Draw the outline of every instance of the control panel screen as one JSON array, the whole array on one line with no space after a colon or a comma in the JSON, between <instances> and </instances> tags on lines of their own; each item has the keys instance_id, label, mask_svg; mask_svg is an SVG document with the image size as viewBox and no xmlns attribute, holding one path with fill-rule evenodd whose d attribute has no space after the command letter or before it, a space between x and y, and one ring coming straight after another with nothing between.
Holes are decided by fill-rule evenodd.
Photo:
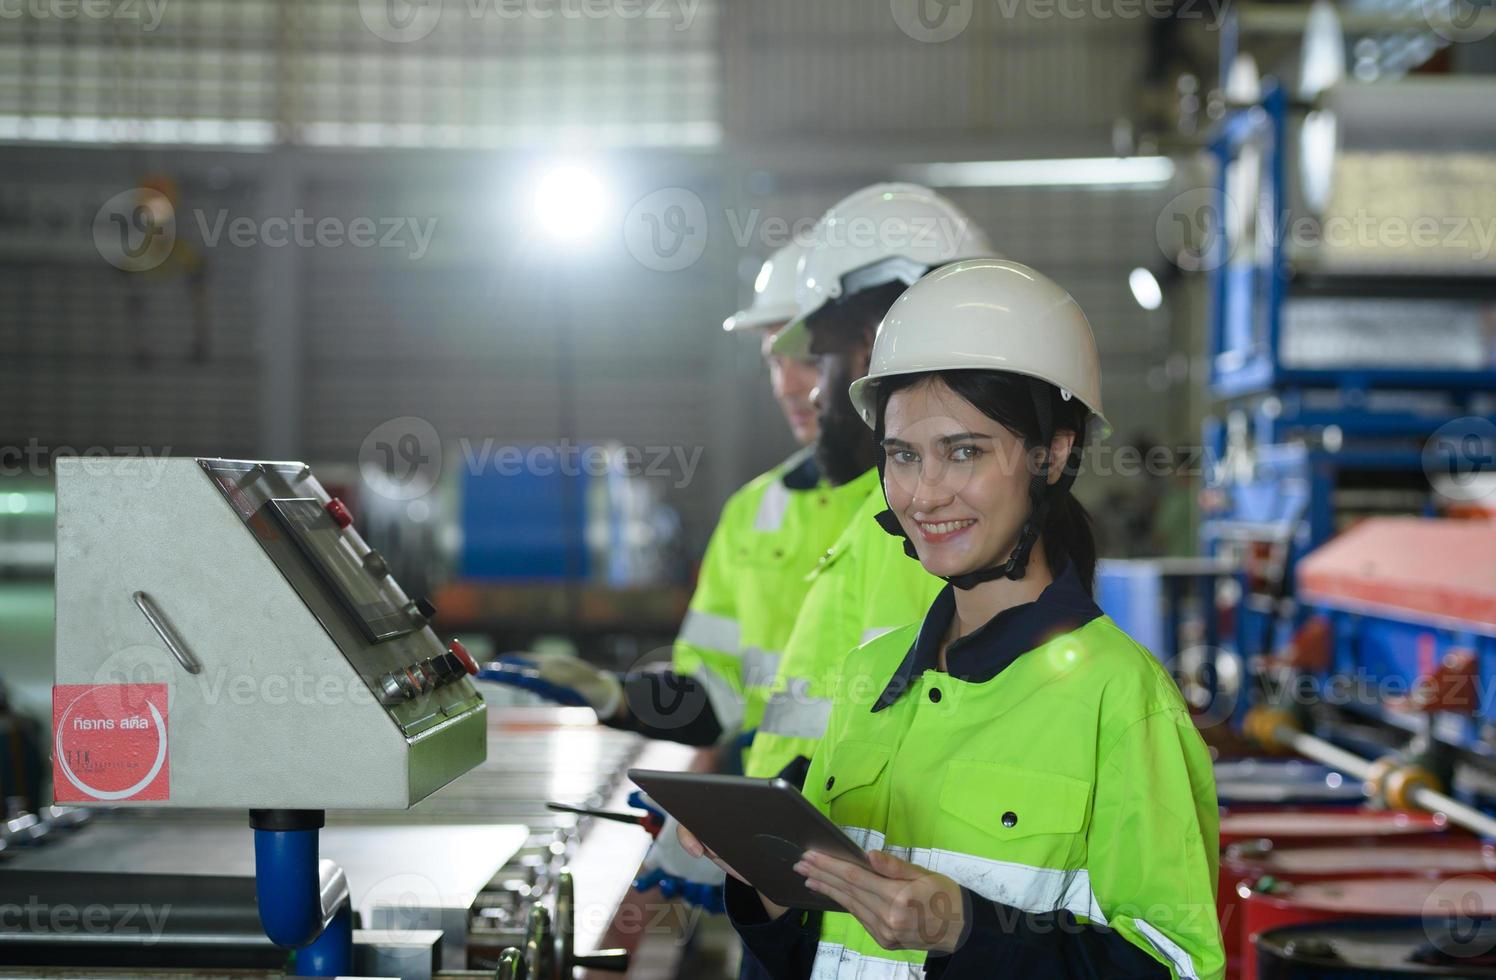
<instances>
[{"instance_id":1,"label":"control panel screen","mask_svg":"<svg viewBox=\"0 0 1496 980\"><path fill-rule=\"evenodd\" d=\"M378 585L343 539L340 530L318 500L313 498L280 498L267 501L268 507L369 642L375 643L414 632L414 626L409 616L379 589Z\"/></svg>"}]
</instances>

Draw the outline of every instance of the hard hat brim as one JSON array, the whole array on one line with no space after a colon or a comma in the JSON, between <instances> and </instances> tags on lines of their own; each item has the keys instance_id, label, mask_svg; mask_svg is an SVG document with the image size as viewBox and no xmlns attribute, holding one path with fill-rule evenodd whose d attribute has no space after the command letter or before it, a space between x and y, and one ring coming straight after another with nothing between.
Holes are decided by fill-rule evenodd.
<instances>
[{"instance_id":1,"label":"hard hat brim","mask_svg":"<svg viewBox=\"0 0 1496 980\"><path fill-rule=\"evenodd\" d=\"M734 332L779 325L794 318L798 309L792 304L783 304L770 307L743 309L723 321L723 331Z\"/></svg>"},{"instance_id":2,"label":"hard hat brim","mask_svg":"<svg viewBox=\"0 0 1496 980\"><path fill-rule=\"evenodd\" d=\"M792 359L801 360L811 357L811 334L806 322L808 316L795 316L780 332L769 349L773 355Z\"/></svg>"},{"instance_id":3,"label":"hard hat brim","mask_svg":"<svg viewBox=\"0 0 1496 980\"><path fill-rule=\"evenodd\" d=\"M914 370L868 375L853 381L848 390L850 399L856 411L869 428L876 428L876 416L877 384L883 379L910 375L939 373L945 371L992 371L1031 377L1053 384L1050 380L1033 373L1019 370L1001 370L992 368L974 367L968 364L942 366L933 365ZM1099 439L1106 439L1112 434L1112 426L1104 415L1082 400L1094 421L1091 428Z\"/></svg>"}]
</instances>

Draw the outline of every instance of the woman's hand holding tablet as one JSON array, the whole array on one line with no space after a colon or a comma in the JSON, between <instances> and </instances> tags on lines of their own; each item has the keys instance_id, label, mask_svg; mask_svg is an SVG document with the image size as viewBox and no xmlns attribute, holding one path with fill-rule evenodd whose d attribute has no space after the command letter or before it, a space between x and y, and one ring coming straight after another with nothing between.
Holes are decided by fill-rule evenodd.
<instances>
[{"instance_id":1,"label":"woman's hand holding tablet","mask_svg":"<svg viewBox=\"0 0 1496 980\"><path fill-rule=\"evenodd\" d=\"M628 776L689 831L692 839L680 838L690 854L695 852L693 844L719 864L724 870L758 891L776 907L844 911L833 899L805 887L806 876L794 870L807 851L817 851L865 868L871 868L867 854L803 796L797 788L783 780L691 773L630 770Z\"/></svg>"}]
</instances>

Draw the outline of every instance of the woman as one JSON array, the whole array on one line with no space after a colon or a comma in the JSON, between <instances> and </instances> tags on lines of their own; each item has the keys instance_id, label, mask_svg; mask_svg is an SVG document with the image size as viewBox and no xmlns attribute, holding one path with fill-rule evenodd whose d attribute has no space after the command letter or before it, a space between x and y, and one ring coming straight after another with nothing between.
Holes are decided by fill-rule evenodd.
<instances>
[{"instance_id":1,"label":"woman","mask_svg":"<svg viewBox=\"0 0 1496 980\"><path fill-rule=\"evenodd\" d=\"M867 850L872 869L809 851L796 867L811 887L848 911L824 914L781 909L739 881L728 882L727 909L750 948L773 976L785 978L1054 977L1218 977L1225 964L1214 904L1218 828L1211 761L1172 679L1157 661L1098 610L1091 597L1096 552L1084 511L1070 493L1088 423L1103 425L1094 339L1083 313L1063 289L1030 267L984 258L944 266L910 288L891 308L877 335L869 375L852 385L852 399L884 448L885 528L908 539L907 551L948 583L920 622L873 639L849 656L827 735L804 783L805 795ZM700 854L700 843L683 833L686 849Z\"/></svg>"}]
</instances>

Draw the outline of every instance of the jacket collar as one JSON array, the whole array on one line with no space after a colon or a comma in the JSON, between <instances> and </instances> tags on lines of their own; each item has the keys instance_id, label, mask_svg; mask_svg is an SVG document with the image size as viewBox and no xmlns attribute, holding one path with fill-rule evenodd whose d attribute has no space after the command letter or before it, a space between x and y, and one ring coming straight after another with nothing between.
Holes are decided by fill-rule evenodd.
<instances>
[{"instance_id":1,"label":"jacket collar","mask_svg":"<svg viewBox=\"0 0 1496 980\"><path fill-rule=\"evenodd\" d=\"M1082 586L1070 563L1033 601L1005 609L975 631L953 642L947 651L947 671L951 678L980 684L990 681L1025 653L1064 633L1073 632L1103 614ZM876 713L892 704L927 671L937 669L939 645L948 631L955 612L954 586L947 585L935 598L908 653L872 709Z\"/></svg>"},{"instance_id":2,"label":"jacket collar","mask_svg":"<svg viewBox=\"0 0 1496 980\"><path fill-rule=\"evenodd\" d=\"M803 491L815 489L821 483L821 473L815 459L814 447L808 447L799 451L788 459L783 466L781 481L786 488L793 491Z\"/></svg>"}]
</instances>

